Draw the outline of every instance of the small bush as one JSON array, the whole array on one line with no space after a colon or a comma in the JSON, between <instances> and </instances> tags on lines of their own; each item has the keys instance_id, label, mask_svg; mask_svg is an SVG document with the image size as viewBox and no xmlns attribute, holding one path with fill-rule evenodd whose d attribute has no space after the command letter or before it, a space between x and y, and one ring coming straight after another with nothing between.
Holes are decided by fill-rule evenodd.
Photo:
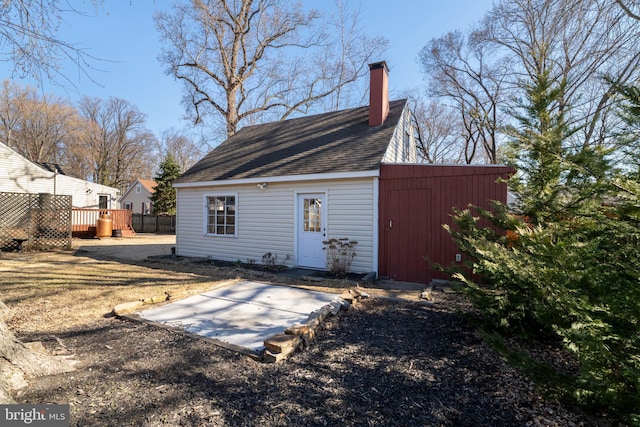
<instances>
[{"instance_id":1,"label":"small bush","mask_svg":"<svg viewBox=\"0 0 640 427\"><path fill-rule=\"evenodd\" d=\"M481 286L462 273L454 276L466 284L466 289L481 312L485 328L509 334L516 332L524 336L553 337L561 340L565 348L577 357L580 367L572 390L567 390L573 399L585 407L621 415L634 424L639 421L640 395L640 260L640 232L637 220L603 207L593 209L589 216L567 218L532 227L502 211L492 213L479 209L458 211L454 218L459 230L450 231L462 250L468 255L469 267L485 281ZM495 224L512 230L519 237L515 241L505 235L477 225L478 217L485 217Z\"/></svg>"},{"instance_id":2,"label":"small bush","mask_svg":"<svg viewBox=\"0 0 640 427\"><path fill-rule=\"evenodd\" d=\"M356 256L355 247L358 243L347 238L342 238L338 239L332 238L326 241L323 241L323 249L326 254L327 264L327 268L332 274L339 275L345 275L349 273L351 268L352 262L355 256Z\"/></svg>"},{"instance_id":3,"label":"small bush","mask_svg":"<svg viewBox=\"0 0 640 427\"><path fill-rule=\"evenodd\" d=\"M262 257L262 263L270 270L275 270L277 266L277 261L278 259L277 254L273 254L270 252L266 252Z\"/></svg>"}]
</instances>

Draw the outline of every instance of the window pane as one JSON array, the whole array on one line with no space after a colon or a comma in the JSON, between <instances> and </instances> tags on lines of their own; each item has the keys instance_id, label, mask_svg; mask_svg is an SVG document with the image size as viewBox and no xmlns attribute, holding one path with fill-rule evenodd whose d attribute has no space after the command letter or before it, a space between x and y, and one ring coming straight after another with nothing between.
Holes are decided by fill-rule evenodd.
<instances>
[{"instance_id":1,"label":"window pane","mask_svg":"<svg viewBox=\"0 0 640 427\"><path fill-rule=\"evenodd\" d=\"M207 231L209 234L224 235L235 235L236 211L235 205L236 197L234 196L214 196L207 198L207 213L206 217L207 225Z\"/></svg>"},{"instance_id":2,"label":"window pane","mask_svg":"<svg viewBox=\"0 0 640 427\"><path fill-rule=\"evenodd\" d=\"M318 198L305 198L303 201L303 213L302 211L303 230L309 232L321 232L321 225L322 221L321 214L322 199Z\"/></svg>"}]
</instances>

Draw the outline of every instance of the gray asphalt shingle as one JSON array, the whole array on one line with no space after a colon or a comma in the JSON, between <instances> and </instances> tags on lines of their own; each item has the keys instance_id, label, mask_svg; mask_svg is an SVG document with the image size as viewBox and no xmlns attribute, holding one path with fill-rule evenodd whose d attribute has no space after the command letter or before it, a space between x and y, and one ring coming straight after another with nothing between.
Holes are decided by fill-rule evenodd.
<instances>
[{"instance_id":1,"label":"gray asphalt shingle","mask_svg":"<svg viewBox=\"0 0 640 427\"><path fill-rule=\"evenodd\" d=\"M308 174L354 172L378 169L407 101L404 99L390 102L389 114L384 124L376 127L368 127L368 106L246 127L242 129L208 154L180 177L174 183L185 183L237 179L260 178Z\"/></svg>"}]
</instances>

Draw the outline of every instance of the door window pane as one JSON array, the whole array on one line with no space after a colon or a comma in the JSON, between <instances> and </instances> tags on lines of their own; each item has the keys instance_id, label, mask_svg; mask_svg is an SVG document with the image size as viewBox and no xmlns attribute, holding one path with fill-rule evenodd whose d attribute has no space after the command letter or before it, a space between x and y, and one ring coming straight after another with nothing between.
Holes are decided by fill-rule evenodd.
<instances>
[{"instance_id":1,"label":"door window pane","mask_svg":"<svg viewBox=\"0 0 640 427\"><path fill-rule=\"evenodd\" d=\"M322 220L321 216L322 208L322 198L305 198L303 204L303 230L309 232L321 232L321 226Z\"/></svg>"}]
</instances>

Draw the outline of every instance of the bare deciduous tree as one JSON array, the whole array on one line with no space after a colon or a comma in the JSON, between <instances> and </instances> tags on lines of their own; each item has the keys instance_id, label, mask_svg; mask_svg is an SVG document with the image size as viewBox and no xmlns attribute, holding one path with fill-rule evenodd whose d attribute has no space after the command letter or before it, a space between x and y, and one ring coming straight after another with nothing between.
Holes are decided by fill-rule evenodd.
<instances>
[{"instance_id":1,"label":"bare deciduous tree","mask_svg":"<svg viewBox=\"0 0 640 427\"><path fill-rule=\"evenodd\" d=\"M464 147L462 142L459 113L452 108L433 100L427 103L422 98L416 101L413 107L414 119L414 124L420 136L417 138L419 155L426 163L446 163L455 164L464 162Z\"/></svg>"},{"instance_id":2,"label":"bare deciduous tree","mask_svg":"<svg viewBox=\"0 0 640 427\"><path fill-rule=\"evenodd\" d=\"M636 48L640 42L640 21L634 19L635 12L622 0L604 2L593 0L516 0L497 2L474 31L465 36L459 33L453 33L431 41L423 50L421 58L425 70L431 81L430 93L441 97L461 112L467 141L467 156L472 155L476 148L484 147L485 152L491 145L489 141L500 138L499 129L512 119L508 112L517 109L517 100L522 98L528 85L544 73L549 73L549 78L558 84L562 82L563 92L559 100L558 111L565 113L568 124L576 131L567 142L577 151L595 146L615 147L616 141L611 135L617 133L620 122L612 110L612 87L639 79L640 51ZM493 160L498 151L493 151L488 157Z\"/></svg>"},{"instance_id":3,"label":"bare deciduous tree","mask_svg":"<svg viewBox=\"0 0 640 427\"><path fill-rule=\"evenodd\" d=\"M79 112L86 121L86 132L84 139L87 150L87 155L92 167L92 180L97 183L123 189L138 177L150 179L152 175L155 164L153 160L153 150L157 145L155 138L151 132L145 127L146 117L136 107L125 100L117 98L112 98L107 101L101 99L85 97L79 104Z\"/></svg>"},{"instance_id":4,"label":"bare deciduous tree","mask_svg":"<svg viewBox=\"0 0 640 427\"><path fill-rule=\"evenodd\" d=\"M151 178L156 164L154 157L157 146L156 138L145 126L146 116L125 100L114 98L107 100L86 98L81 101L77 109L60 99L49 96L41 96L33 89L25 89L4 81L0 94L0 140L31 161L39 163L55 163L61 165L66 174L102 184L121 188L139 178ZM187 140L175 142L176 147Z\"/></svg>"},{"instance_id":5,"label":"bare deciduous tree","mask_svg":"<svg viewBox=\"0 0 640 427\"><path fill-rule=\"evenodd\" d=\"M79 117L75 109L67 102L59 98L45 95L41 96L32 88L23 88L5 81L0 92L0 130L1 140L26 158L37 163L65 163L65 153L67 144L77 130L79 123Z\"/></svg>"},{"instance_id":6,"label":"bare deciduous tree","mask_svg":"<svg viewBox=\"0 0 640 427\"><path fill-rule=\"evenodd\" d=\"M633 19L638 20L640 20L640 12L635 12L633 11L631 6L629 6L622 0L615 0L618 5L622 8L627 15ZM637 2L631 1L628 3L636 3L636 7L637 6Z\"/></svg>"},{"instance_id":7,"label":"bare deciduous tree","mask_svg":"<svg viewBox=\"0 0 640 427\"><path fill-rule=\"evenodd\" d=\"M636 48L640 42L640 23L630 19L620 7L613 2L603 2L592 0L517 0L497 3L483 22L483 35L486 41L507 53L512 61L510 77L512 84L521 92L526 83L548 71L555 82L567 82L559 107L561 112L566 106L572 107L568 119L571 126L582 129L573 142L576 148L609 144L607 137L616 123L608 112L612 107L611 101L612 85L601 77L607 76L616 84L622 84L638 77L638 66L640 62L640 51Z\"/></svg>"},{"instance_id":8,"label":"bare deciduous tree","mask_svg":"<svg viewBox=\"0 0 640 427\"><path fill-rule=\"evenodd\" d=\"M46 96L39 99L23 99L21 107L21 119L19 123L20 131L17 140L18 151L31 161L38 163L58 163L62 160L60 156L67 138L74 128L74 124L77 120L77 113L68 103L56 98Z\"/></svg>"},{"instance_id":9,"label":"bare deciduous tree","mask_svg":"<svg viewBox=\"0 0 640 427\"><path fill-rule=\"evenodd\" d=\"M87 71L90 67L88 63L94 59L90 54L68 41L63 40L56 35L57 31L66 13L81 13L74 8L69 1L51 0L46 1L38 0L4 0L0 9L0 61L12 62L14 71L22 76L29 76L40 82L45 78L51 81L59 81L72 82L60 70L60 60L64 58L76 64L80 72L91 79ZM92 0L93 7L97 8L102 0Z\"/></svg>"},{"instance_id":10,"label":"bare deciduous tree","mask_svg":"<svg viewBox=\"0 0 640 427\"><path fill-rule=\"evenodd\" d=\"M380 38L370 39L363 35L356 25L357 15L342 14L331 22L335 25L329 32L317 11L304 12L300 3L293 4L282 0L186 0L181 2L171 12L156 14L156 23L165 45L160 60L167 65L167 72L184 82L185 92L184 102L197 122L210 115L223 118L227 136L233 135L242 121L266 115L283 119L296 112L306 112L315 103L333 97L333 105L339 105L345 88L368 72L366 64L386 48L386 41ZM334 30L337 22L341 32Z\"/></svg>"},{"instance_id":11,"label":"bare deciduous tree","mask_svg":"<svg viewBox=\"0 0 640 427\"><path fill-rule=\"evenodd\" d=\"M164 153L171 153L182 172L186 171L188 169L200 159L206 152L201 145L196 144L191 137L174 129L169 129L163 133L159 142L159 152Z\"/></svg>"},{"instance_id":12,"label":"bare deciduous tree","mask_svg":"<svg viewBox=\"0 0 640 427\"><path fill-rule=\"evenodd\" d=\"M2 127L0 130L2 137L2 142L9 147L14 147L14 133L18 126L18 122L20 119L20 113L17 104L15 100L26 96L25 90L11 82L10 80L4 80L2 84L2 88L0 92L0 123Z\"/></svg>"},{"instance_id":13,"label":"bare deciduous tree","mask_svg":"<svg viewBox=\"0 0 640 427\"><path fill-rule=\"evenodd\" d=\"M434 96L443 98L443 102L458 112L463 131L458 134L464 141L464 158L466 163L472 163L478 156L490 163L497 163L498 130L499 122L498 105L501 99L501 92L504 76L504 68L497 60L490 63L487 46L473 32L468 38L459 32L452 32L429 42L420 52L420 61L425 71L430 77L429 93Z\"/></svg>"},{"instance_id":14,"label":"bare deciduous tree","mask_svg":"<svg viewBox=\"0 0 640 427\"><path fill-rule=\"evenodd\" d=\"M56 0L43 1L39 0L7 0L2 2L0 9L0 61L12 62L14 70L24 75L29 75L41 81L43 74L50 78L60 77L69 82L58 70L58 59L66 57L76 62L81 70L85 70L84 61L89 55L55 36L56 31L61 18L61 12L70 6L68 1L62 5ZM0 302L0 378L0 403L14 403L9 391L18 386L15 380L25 375L32 375L42 373L53 373L60 370L55 368L56 362L44 355L40 355L30 350L15 338L4 322L7 312L6 306ZM2 112L3 139L10 147L13 142L14 117L18 118L11 109L9 85L3 84Z\"/></svg>"}]
</instances>

